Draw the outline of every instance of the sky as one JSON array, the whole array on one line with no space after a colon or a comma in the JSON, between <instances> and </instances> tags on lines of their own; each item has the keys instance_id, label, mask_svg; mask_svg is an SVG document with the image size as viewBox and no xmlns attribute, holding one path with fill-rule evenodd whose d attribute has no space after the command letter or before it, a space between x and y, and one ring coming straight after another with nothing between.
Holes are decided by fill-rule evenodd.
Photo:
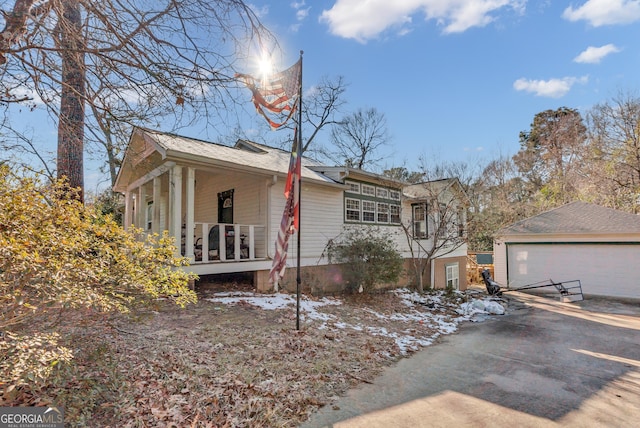
<instances>
[{"instance_id":1,"label":"sky","mask_svg":"<svg viewBox=\"0 0 640 428\"><path fill-rule=\"evenodd\" d=\"M385 115L391 138L386 167L404 165L411 170L418 168L418 157L467 162L515 154L519 148L519 132L529 130L536 113L567 106L585 113L596 104L608 101L621 92L640 93L640 0L577 0L573 1L481 0L354 0L273 2L256 0L252 4L266 25L278 36L284 68L294 63L303 49L303 86L307 92L323 76L343 76L349 85L344 95L346 112L374 107Z\"/></svg>"},{"instance_id":2,"label":"sky","mask_svg":"<svg viewBox=\"0 0 640 428\"><path fill-rule=\"evenodd\" d=\"M309 93L324 75L330 78L342 76L349 85L342 98L347 102L341 112L348 113L361 109L375 108L385 116L390 137L389 146L384 149L385 167L404 166L411 170L419 170L421 158L482 163L502 155L512 156L519 148L519 132L529 130L536 114L549 109L574 108L584 114L596 104L608 101L621 92L640 94L640 0L578 0L572 1L522 0L313 0L275 1L252 0L249 4L259 15L262 21L277 37L280 46L273 53L276 70L291 66L303 51L303 89ZM90 191L105 186L108 177L97 172L97 164L85 157L85 188ZM198 126L180 131L183 135L213 141L224 138ZM55 154L55 126L39 135ZM247 89L245 114L255 115ZM328 141L329 133L325 130L319 137L319 143Z\"/></svg>"}]
</instances>

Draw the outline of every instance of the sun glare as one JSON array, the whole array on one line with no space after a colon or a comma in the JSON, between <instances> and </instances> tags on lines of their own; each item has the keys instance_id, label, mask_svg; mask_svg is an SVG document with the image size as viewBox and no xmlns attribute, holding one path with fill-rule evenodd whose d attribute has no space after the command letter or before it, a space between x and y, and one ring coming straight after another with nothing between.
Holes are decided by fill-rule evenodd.
<instances>
[{"instance_id":1,"label":"sun glare","mask_svg":"<svg viewBox=\"0 0 640 428\"><path fill-rule=\"evenodd\" d=\"M259 71L262 78L264 78L272 74L273 72L273 64L271 60L272 59L267 56L263 56L259 61L258 65L259 67Z\"/></svg>"}]
</instances>

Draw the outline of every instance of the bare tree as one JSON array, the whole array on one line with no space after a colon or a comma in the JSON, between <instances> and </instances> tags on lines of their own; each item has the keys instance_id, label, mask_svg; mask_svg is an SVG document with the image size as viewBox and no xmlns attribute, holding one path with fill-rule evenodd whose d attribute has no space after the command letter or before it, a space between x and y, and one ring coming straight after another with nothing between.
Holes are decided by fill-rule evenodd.
<instances>
[{"instance_id":1,"label":"bare tree","mask_svg":"<svg viewBox=\"0 0 640 428\"><path fill-rule=\"evenodd\" d=\"M228 91L237 84L233 78L235 61L239 60L240 46L247 46L248 41L269 37L255 13L241 0L166 0L155 2L143 0L107 0L99 2L84 0L17 0L3 3L4 28L0 32L0 103L29 102L39 97L58 123L58 175L67 177L72 187L83 187L83 157L86 128L97 140L100 128L103 133L102 141L108 157L116 154L113 142L114 122L132 123L170 113L174 123L184 123L198 119L209 120L227 108L233 98ZM86 105L91 116L85 116Z\"/></svg>"},{"instance_id":2,"label":"bare tree","mask_svg":"<svg viewBox=\"0 0 640 428\"><path fill-rule=\"evenodd\" d=\"M589 137L591 152L593 156L589 173L596 183L592 183L592 187L597 187L601 190L596 193L590 192L591 198L598 198L597 202L636 213L640 210L640 98L630 92L621 92L609 101L594 106L587 115L589 128Z\"/></svg>"},{"instance_id":3,"label":"bare tree","mask_svg":"<svg viewBox=\"0 0 640 428\"><path fill-rule=\"evenodd\" d=\"M424 277L430 278L431 262L436 258L450 254L462 246L466 241L466 213L468 206L468 200L461 184L457 178L447 178L420 183L405 187L405 191L412 199L411 223L402 225L409 247L415 275L417 280L417 290L423 293L425 284Z\"/></svg>"},{"instance_id":4,"label":"bare tree","mask_svg":"<svg viewBox=\"0 0 640 428\"><path fill-rule=\"evenodd\" d=\"M334 126L341 122L335 117L346 102L343 97L348 85L343 76L331 77L323 76L318 83L306 90L303 97L302 124L303 152L305 156L322 157L324 153L321 146L313 143L324 128ZM257 120L257 127L265 131L259 134L258 138L264 138L263 143L289 150L293 136L294 121L290 121L275 133L267 132L268 124L263 120ZM240 129L236 128L229 137L234 141L239 138L256 139L256 137L248 136Z\"/></svg>"},{"instance_id":5,"label":"bare tree","mask_svg":"<svg viewBox=\"0 0 640 428\"><path fill-rule=\"evenodd\" d=\"M390 139L385 116L375 108L370 108L365 110L361 109L343 118L332 130L331 139L334 146L330 149L322 151L327 158L337 164L346 165L359 169L374 165L384 158L379 152L383 146L387 145Z\"/></svg>"}]
</instances>

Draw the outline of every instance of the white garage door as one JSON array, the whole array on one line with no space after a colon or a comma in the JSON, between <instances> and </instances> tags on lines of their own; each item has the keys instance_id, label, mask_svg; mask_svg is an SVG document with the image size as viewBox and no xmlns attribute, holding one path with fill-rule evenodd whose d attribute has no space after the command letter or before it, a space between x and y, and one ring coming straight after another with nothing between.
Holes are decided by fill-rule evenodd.
<instances>
[{"instance_id":1,"label":"white garage door","mask_svg":"<svg viewBox=\"0 0 640 428\"><path fill-rule=\"evenodd\" d=\"M640 245L580 244L508 244L508 271L509 287L516 288L551 279L557 282L568 281L577 279L581 281L584 294L640 298Z\"/></svg>"}]
</instances>

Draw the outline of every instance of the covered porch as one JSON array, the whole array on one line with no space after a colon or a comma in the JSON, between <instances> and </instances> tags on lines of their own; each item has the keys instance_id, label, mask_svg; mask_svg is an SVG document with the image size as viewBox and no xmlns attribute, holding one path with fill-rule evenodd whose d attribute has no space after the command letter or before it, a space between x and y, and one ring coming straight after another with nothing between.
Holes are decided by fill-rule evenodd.
<instances>
[{"instance_id":1,"label":"covered porch","mask_svg":"<svg viewBox=\"0 0 640 428\"><path fill-rule=\"evenodd\" d=\"M169 161L150 170L129 184L124 192L125 203L124 224L125 229L133 227L141 228L146 233L162 233L165 229L176 241L178 254L191 260L191 270L199 274L226 273L263 269L270 264L267 243L268 217L266 207L273 180L259 175L210 166L187 165Z\"/></svg>"}]
</instances>

